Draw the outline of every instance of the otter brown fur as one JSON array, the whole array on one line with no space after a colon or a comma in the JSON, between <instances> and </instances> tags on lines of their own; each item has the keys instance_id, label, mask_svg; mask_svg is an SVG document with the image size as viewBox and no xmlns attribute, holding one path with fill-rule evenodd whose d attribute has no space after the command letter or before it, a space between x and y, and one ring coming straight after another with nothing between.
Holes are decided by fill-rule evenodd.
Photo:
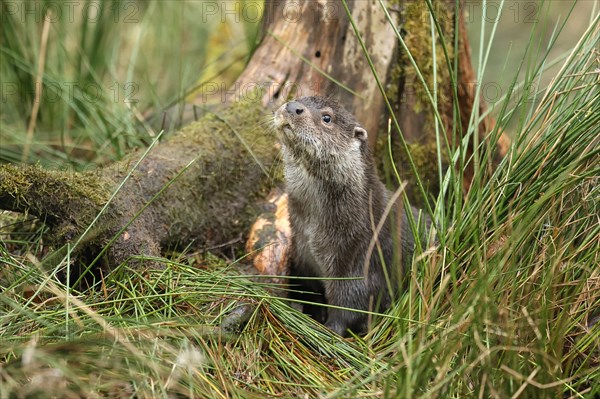
<instances>
[{"instance_id":1,"label":"otter brown fur","mask_svg":"<svg viewBox=\"0 0 600 399\"><path fill-rule=\"evenodd\" d=\"M395 206L400 215L398 240L394 240L392 221L386 221L378 235L378 247L371 252L370 259L365 262L375 230L390 199L390 193L379 180L367 142L367 132L352 115L335 101L321 97L303 97L283 105L275 112L274 123L281 141L286 187L289 198L289 212L292 235L290 263L290 275L300 277L290 282L299 286L289 295L314 302L324 302L335 307L304 306L304 310L338 334L346 336L349 330L361 334L368 329L368 314L335 308L340 307L362 310L382 310L388 307L391 300L390 289L397 289L403 268L398 259L395 242L401 242L400 254L402 259L410 261L414 247L414 239L405 214ZM304 277L321 277L327 279L301 279ZM298 295L309 292L312 296Z\"/></svg>"}]
</instances>

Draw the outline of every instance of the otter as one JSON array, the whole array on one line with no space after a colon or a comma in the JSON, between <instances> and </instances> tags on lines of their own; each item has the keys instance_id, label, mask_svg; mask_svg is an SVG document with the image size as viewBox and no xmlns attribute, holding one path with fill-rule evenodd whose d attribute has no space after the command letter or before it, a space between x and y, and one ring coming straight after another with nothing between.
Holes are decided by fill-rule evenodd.
<instances>
[{"instance_id":1,"label":"otter","mask_svg":"<svg viewBox=\"0 0 600 399\"><path fill-rule=\"evenodd\" d=\"M349 332L364 334L368 328L368 314L339 308L347 308L365 311L382 311L389 307L394 292L401 283L403 271L411 260L414 249L414 238L406 215L400 206L393 206L395 216L387 217L376 237L377 245L373 248L374 233L392 196L379 179L367 141L368 133L356 120L354 116L334 100L321 97L302 97L283 105L274 112L274 123L281 145L291 230L291 244L289 262L290 276L297 276L290 281L297 284L297 290L291 290L290 297L317 303L313 305L304 305L304 311L341 336L348 336ZM418 220L418 210L412 209L414 217ZM324 303L332 306L326 307L317 304Z\"/></svg>"}]
</instances>

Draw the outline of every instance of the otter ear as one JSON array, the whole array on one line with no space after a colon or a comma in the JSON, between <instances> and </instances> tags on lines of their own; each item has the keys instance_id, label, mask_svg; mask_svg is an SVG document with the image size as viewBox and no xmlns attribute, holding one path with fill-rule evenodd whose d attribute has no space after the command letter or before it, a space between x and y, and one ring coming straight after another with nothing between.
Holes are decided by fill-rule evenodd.
<instances>
[{"instance_id":1,"label":"otter ear","mask_svg":"<svg viewBox=\"0 0 600 399\"><path fill-rule=\"evenodd\" d=\"M354 137L364 141L366 140L368 136L367 131L363 128L359 126L355 126L357 127L354 127Z\"/></svg>"}]
</instances>

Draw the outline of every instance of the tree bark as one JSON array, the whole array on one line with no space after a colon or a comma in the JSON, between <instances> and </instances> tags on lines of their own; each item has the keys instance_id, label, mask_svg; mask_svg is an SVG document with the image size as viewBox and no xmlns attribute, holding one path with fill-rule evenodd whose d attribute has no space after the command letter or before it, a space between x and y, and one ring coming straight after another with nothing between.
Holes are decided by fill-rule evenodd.
<instances>
[{"instance_id":1,"label":"tree bark","mask_svg":"<svg viewBox=\"0 0 600 399\"><path fill-rule=\"evenodd\" d=\"M76 253L89 262L95 260L107 248L104 265L111 268L135 255L157 256L165 249L192 244L198 247L218 246L239 238L246 233L255 214L254 205L279 180L272 167L276 158L275 138L267 129L266 109L295 96L317 94L336 97L353 112L370 134L371 145L375 146L378 132L387 132L384 96L373 75L378 76L399 117L403 133L409 142L424 146L432 151L432 110L407 94L408 83L416 84L405 54L400 50L391 24L378 1L348 1L348 11L339 1L267 1L265 6L262 41L234 87L224 95L229 104L220 114L210 114L166 141L157 144L142 158L143 151L135 151L113 165L91 172L76 174L42 170L36 167L0 166L0 208L32 214L44 220L53 229L56 245L79 243ZM417 2L400 2L399 7L391 11L393 24L402 23L407 33L407 43L424 71L431 60L430 25L423 26L424 5ZM442 84L439 105L446 128L451 132L452 112L450 85ZM461 76L469 76L470 64L464 27L461 23L460 50L450 49L450 55L458 53ZM465 95L460 104L460 121L470 114L474 99ZM449 18L443 29L453 38L454 7L446 8ZM435 168L435 153L426 153L424 167ZM357 36L347 13L353 17L361 40ZM361 39L373 65L373 71L363 51ZM490 125L482 122L481 137ZM444 62L437 70L447 69ZM242 97L250 101L235 102Z\"/></svg>"},{"instance_id":2,"label":"tree bark","mask_svg":"<svg viewBox=\"0 0 600 399\"><path fill-rule=\"evenodd\" d=\"M437 107L440 117L437 121L440 132L445 132L446 139L454 150L459 146L467 130L473 108L478 107L479 115L484 115L487 108L483 98L476 104L477 79L471 63L471 52L463 13L455 9L455 1L438 1L433 3L439 27L442 31L451 68L456 62L458 79L453 88L448 62L436 27L436 42L432 44L432 22L426 6L420 2L403 2L401 6L400 19L404 41L430 92L437 102ZM406 141L426 192L436 196L440 188L437 163L436 122L435 112L426 91L407 53L401 49L396 54L397 60L388 83L390 87L388 91L393 110L399 122L400 132L392 128L391 137L395 165L402 178L410 181L407 191L412 203L420 203L422 198L417 189L415 179L408 165L407 153L401 149L400 134ZM494 119L488 115L481 119L477 127L478 141L486 146L493 146L490 168L494 168L508 151L509 138L501 132L498 142L491 143L487 136L495 125ZM474 141L471 137L464 152L467 160L462 169L464 191L468 190L474 175L474 164L470 160L474 150ZM449 158L441 137L443 163L446 168L449 164ZM434 48L436 56L436 79L434 88L433 55ZM378 145L387 151L387 136ZM457 100L458 115L454 115L453 97ZM458 48L453 48L457 37Z\"/></svg>"}]
</instances>

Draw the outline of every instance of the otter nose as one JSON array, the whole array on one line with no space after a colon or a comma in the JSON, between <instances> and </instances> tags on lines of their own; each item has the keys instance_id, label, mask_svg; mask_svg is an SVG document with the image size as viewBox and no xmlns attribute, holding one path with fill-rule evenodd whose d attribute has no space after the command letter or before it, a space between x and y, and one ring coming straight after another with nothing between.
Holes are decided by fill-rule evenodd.
<instances>
[{"instance_id":1,"label":"otter nose","mask_svg":"<svg viewBox=\"0 0 600 399\"><path fill-rule=\"evenodd\" d=\"M299 115L303 113L304 111L304 106L300 103L296 101L293 101L286 104L286 111L290 113Z\"/></svg>"}]
</instances>

